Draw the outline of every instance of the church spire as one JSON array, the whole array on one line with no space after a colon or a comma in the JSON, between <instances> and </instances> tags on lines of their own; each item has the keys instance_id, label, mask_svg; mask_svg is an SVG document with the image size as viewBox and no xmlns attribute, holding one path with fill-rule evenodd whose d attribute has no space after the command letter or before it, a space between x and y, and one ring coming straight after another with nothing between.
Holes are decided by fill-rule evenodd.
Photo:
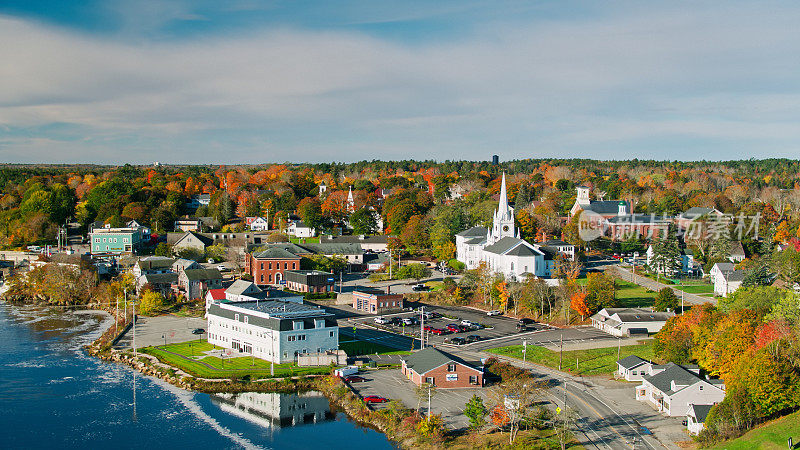
<instances>
[{"instance_id":1,"label":"church spire","mask_svg":"<svg viewBox=\"0 0 800 450\"><path fill-rule=\"evenodd\" d=\"M507 195L505 172L503 172L501 184L500 196L498 210L498 215L502 218L507 218L510 216Z\"/></svg>"}]
</instances>

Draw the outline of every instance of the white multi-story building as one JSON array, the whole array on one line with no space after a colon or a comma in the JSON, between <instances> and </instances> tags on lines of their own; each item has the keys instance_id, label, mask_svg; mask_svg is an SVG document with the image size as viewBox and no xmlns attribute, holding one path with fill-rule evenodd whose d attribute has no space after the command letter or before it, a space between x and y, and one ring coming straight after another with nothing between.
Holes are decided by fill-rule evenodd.
<instances>
[{"instance_id":1,"label":"white multi-story building","mask_svg":"<svg viewBox=\"0 0 800 450\"><path fill-rule=\"evenodd\" d=\"M338 350L338 328L335 316L318 307L292 302L276 300L259 300L232 302L220 300L211 302L207 311L208 323L208 342L224 348L228 348L269 361L277 363L286 363L297 362L297 355L322 353Z\"/></svg>"},{"instance_id":2,"label":"white multi-story building","mask_svg":"<svg viewBox=\"0 0 800 450\"><path fill-rule=\"evenodd\" d=\"M647 375L643 377L642 384L636 387L636 399L649 404L658 411L667 416L685 416L691 405L713 405L722 401L725 396L725 385L722 380L700 377L698 366L679 365L672 363L664 365L651 365Z\"/></svg>"},{"instance_id":3,"label":"white multi-story building","mask_svg":"<svg viewBox=\"0 0 800 450\"><path fill-rule=\"evenodd\" d=\"M476 269L482 262L494 273L501 273L509 280L519 280L529 276L545 277L551 274L556 252L548 247L532 244L522 239L516 231L514 223L514 209L508 205L505 174L503 174L498 208L493 217L493 223L490 229L483 227L474 227L457 234L456 239L457 259L465 264L467 269Z\"/></svg>"}]
</instances>

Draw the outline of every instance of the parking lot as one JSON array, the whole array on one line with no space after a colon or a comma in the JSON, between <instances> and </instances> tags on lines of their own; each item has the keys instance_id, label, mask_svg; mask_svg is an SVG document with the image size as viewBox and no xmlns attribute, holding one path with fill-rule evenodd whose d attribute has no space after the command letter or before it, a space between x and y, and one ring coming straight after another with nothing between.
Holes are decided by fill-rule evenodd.
<instances>
[{"instance_id":1,"label":"parking lot","mask_svg":"<svg viewBox=\"0 0 800 450\"><path fill-rule=\"evenodd\" d=\"M375 395L399 401L408 408L416 409L418 405L418 400L415 390L416 386L408 380L403 375L399 369L384 369L358 374L368 380L367 381L350 384L356 393L362 396ZM469 420L463 414L464 405L475 393L486 401L490 388L465 388L463 389L437 389L431 400L431 413L436 414L441 414L447 426L455 429L466 428L469 424ZM427 412L427 396L419 405L423 411ZM386 404L372 404L375 409L383 408Z\"/></svg>"},{"instance_id":2,"label":"parking lot","mask_svg":"<svg viewBox=\"0 0 800 450\"><path fill-rule=\"evenodd\" d=\"M201 335L192 334L192 331L197 328L207 329L207 323L205 319L201 318L182 317L172 316L146 317L138 316L136 324L136 348L158 345L163 345L165 342L169 344L183 342L205 338L205 334ZM132 348L133 333L130 329L120 340L115 346L115 348Z\"/></svg>"}]
</instances>

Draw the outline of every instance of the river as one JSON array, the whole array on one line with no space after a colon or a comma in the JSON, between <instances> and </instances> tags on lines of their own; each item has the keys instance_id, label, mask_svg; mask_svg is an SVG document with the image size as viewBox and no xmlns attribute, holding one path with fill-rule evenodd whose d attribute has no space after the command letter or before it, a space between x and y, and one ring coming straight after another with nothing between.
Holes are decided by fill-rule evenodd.
<instances>
[{"instance_id":1,"label":"river","mask_svg":"<svg viewBox=\"0 0 800 450\"><path fill-rule=\"evenodd\" d=\"M293 449L394 449L384 434L357 425L340 412L332 412L326 399L318 393L294 394L259 394L255 393L211 395L184 391L159 380L143 376L125 366L104 362L86 355L81 347L96 338L105 326L103 317L93 313L77 313L13 306L0 302L0 416L2 420L2 448L45 448L78 449L115 447L122 448L238 448Z\"/></svg>"}]
</instances>

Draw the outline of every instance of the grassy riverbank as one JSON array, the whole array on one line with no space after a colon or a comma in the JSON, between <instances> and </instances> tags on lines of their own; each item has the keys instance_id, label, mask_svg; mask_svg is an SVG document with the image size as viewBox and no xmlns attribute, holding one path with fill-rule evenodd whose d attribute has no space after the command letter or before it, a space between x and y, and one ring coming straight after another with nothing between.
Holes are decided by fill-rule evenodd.
<instances>
[{"instance_id":1,"label":"grassy riverbank","mask_svg":"<svg viewBox=\"0 0 800 450\"><path fill-rule=\"evenodd\" d=\"M148 347L139 350L145 353L155 356L163 363L168 364L194 376L202 378L243 378L248 377L252 379L260 378L296 376L316 374L327 374L331 372L331 367L301 367L294 364L275 364L273 368L271 363L258 358L248 357L224 357L210 356L204 353L211 350L218 350L222 349L206 342L193 341L177 344L170 344L166 346ZM272 372L274 368L274 376Z\"/></svg>"},{"instance_id":2,"label":"grassy riverbank","mask_svg":"<svg viewBox=\"0 0 800 450\"><path fill-rule=\"evenodd\" d=\"M587 376L598 375L611 375L617 368L617 347L564 351L562 369L574 374ZM551 368L558 369L560 356L558 352L540 346L528 345L527 350L526 360L532 363L543 365ZM620 359L631 355L635 355L644 359L653 360L652 340L647 340L642 345L624 346L620 348ZM514 345L486 350L488 352L519 359L523 359L523 345Z\"/></svg>"}]
</instances>

